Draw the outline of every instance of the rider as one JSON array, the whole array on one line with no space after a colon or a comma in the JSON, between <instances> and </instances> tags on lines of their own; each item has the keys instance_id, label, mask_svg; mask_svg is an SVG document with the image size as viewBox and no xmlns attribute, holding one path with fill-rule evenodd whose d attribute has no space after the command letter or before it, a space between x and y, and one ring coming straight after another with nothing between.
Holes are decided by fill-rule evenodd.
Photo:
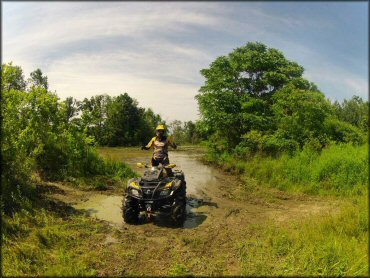
<instances>
[{"instance_id":1,"label":"rider","mask_svg":"<svg viewBox=\"0 0 370 278\"><path fill-rule=\"evenodd\" d=\"M156 136L152 138L150 142L145 146L142 146L141 150L147 150L154 146L154 150L153 155L151 161L152 166L158 166L160 162L163 165L168 165L169 163L168 152L168 145L169 145L175 149L177 148L176 144L169 138L165 137L165 133L166 127L162 124L161 124L157 126L156 131Z\"/></svg>"}]
</instances>

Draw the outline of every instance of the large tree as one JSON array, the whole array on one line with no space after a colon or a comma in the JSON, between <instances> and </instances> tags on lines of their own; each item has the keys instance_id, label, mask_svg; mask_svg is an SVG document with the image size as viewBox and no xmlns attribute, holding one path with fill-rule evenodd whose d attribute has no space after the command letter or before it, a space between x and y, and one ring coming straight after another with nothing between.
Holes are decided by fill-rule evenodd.
<instances>
[{"instance_id":1,"label":"large tree","mask_svg":"<svg viewBox=\"0 0 370 278\"><path fill-rule=\"evenodd\" d=\"M196 96L203 121L212 132L225 140L226 148L230 149L239 143L243 134L253 129L257 129L262 130L271 128L269 119L272 115L271 107L272 101L271 97L279 90L290 83L301 89L312 89L316 86L303 78L302 75L304 70L302 66L285 58L282 52L276 49L268 48L263 44L258 42L250 42L243 46L237 48L226 56L219 57L211 64L209 68L201 70L201 74L205 77L205 83L199 90L200 93Z\"/></svg>"}]
</instances>

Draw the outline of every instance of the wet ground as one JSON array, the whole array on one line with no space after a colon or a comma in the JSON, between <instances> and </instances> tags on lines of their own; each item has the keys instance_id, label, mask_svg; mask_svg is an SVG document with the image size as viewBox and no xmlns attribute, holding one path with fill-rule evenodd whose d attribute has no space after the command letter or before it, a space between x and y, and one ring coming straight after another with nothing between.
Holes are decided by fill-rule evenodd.
<instances>
[{"instance_id":1,"label":"wet ground","mask_svg":"<svg viewBox=\"0 0 370 278\"><path fill-rule=\"evenodd\" d=\"M123 222L121 211L123 193L115 190L99 192L93 191L82 191L66 185L57 185L61 191L53 197L67 203L79 210L104 221L111 226L112 233L106 235L107 252L114 254L107 265L101 273L105 275L119 275L127 273L150 275L166 275L166 270L173 266L175 261L191 267L197 274L214 275L240 275L240 262L237 255L239 243L248 235L250 227L269 222L286 223L294 219L300 219L332 210L335 205L322 199L305 196L295 196L276 191L270 191L257 187L246 188L236 177L204 164L199 159L202 155L202 149L188 149L181 151L181 147L179 151L169 152L170 162L176 164L176 168L184 172L187 183L187 219L183 227L172 227L167 218L159 216L148 222L144 221L137 225L129 225ZM142 151L137 148L101 148L99 151L104 157L127 162L137 173L141 173L145 170L136 167L137 162L149 163L151 155L150 151ZM117 265L125 270L118 271ZM122 258L129 255L128 260ZM135 256L133 261L130 256Z\"/></svg>"},{"instance_id":2,"label":"wet ground","mask_svg":"<svg viewBox=\"0 0 370 278\"><path fill-rule=\"evenodd\" d=\"M194 150L186 152L182 151L170 152L170 162L176 164L176 169L183 171L185 175L185 179L187 183L187 218L184 224L183 228L194 228L200 225L205 221L210 210L218 207L217 203L211 202L212 198L206 193L210 186L215 187L222 186L234 186L232 178L225 179L225 175L218 170L210 166L204 164L199 160L203 154ZM87 201L73 205L77 209L81 209L85 210L92 216L109 222L119 226L124 225L121 212L122 200L122 196L113 196L102 194L92 195ZM141 175L145 169L139 168L135 165L139 162L145 163L150 165L150 161L151 153L134 149L106 149L103 153L106 157L126 162ZM165 216L158 216L153 223L159 225L168 225Z\"/></svg>"}]
</instances>

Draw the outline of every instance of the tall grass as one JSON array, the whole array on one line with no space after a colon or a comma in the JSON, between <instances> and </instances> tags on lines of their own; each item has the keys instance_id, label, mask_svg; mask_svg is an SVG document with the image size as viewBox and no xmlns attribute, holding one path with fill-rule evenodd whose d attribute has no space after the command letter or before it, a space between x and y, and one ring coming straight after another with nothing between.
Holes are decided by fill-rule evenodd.
<instances>
[{"instance_id":1,"label":"tall grass","mask_svg":"<svg viewBox=\"0 0 370 278\"><path fill-rule=\"evenodd\" d=\"M249 232L248 237L238 245L239 255L242 265L242 275L277 275L350 276L369 276L368 249L368 201L365 195L355 198L343 208L339 214L334 215L327 214L322 216L299 221L286 226L280 226L276 224L262 225Z\"/></svg>"},{"instance_id":2,"label":"tall grass","mask_svg":"<svg viewBox=\"0 0 370 278\"><path fill-rule=\"evenodd\" d=\"M328 194L335 195L362 195L367 186L369 173L368 162L368 149L367 145L355 146L348 144L342 144L340 145L332 145L324 149L320 153L308 148L291 156L285 154L277 158L257 156L249 160L239 160L230 154L209 154L206 159L211 162L218 164L225 169L237 172L244 175L247 178L252 178L256 180L261 184L266 184L284 191L299 192L324 195Z\"/></svg>"}]
</instances>

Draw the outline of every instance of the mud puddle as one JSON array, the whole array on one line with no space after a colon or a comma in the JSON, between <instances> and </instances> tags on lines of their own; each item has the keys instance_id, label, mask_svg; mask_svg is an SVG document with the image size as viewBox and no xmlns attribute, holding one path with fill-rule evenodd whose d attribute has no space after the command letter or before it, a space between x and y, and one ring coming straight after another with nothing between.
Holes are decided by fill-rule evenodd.
<instances>
[{"instance_id":1,"label":"mud puddle","mask_svg":"<svg viewBox=\"0 0 370 278\"><path fill-rule=\"evenodd\" d=\"M187 217L185 222L183 228L188 229L193 229L201 225L205 222L211 211L219 207L216 203L209 201L212 199L205 194L204 190L210 185L214 186L225 185L225 180L220 178L221 173L215 169L203 164L198 160L201 154L197 153L171 152L169 156L172 163L177 165L176 169L182 170L185 174L185 179L187 183ZM122 217L122 196L112 196L101 194L90 196L85 202L79 203L73 206L77 209L86 211L90 216L107 221L117 226L122 226L124 223ZM123 160L127 163L141 175L145 170L136 167L137 162L147 163L150 159L150 153L146 152L138 152L134 150L128 153L127 149L115 149L114 157L108 156L113 159ZM167 215L156 215L154 219L153 223L159 226L170 226ZM144 215L141 215L141 224L147 223Z\"/></svg>"},{"instance_id":2,"label":"mud puddle","mask_svg":"<svg viewBox=\"0 0 370 278\"><path fill-rule=\"evenodd\" d=\"M87 201L74 205L74 208L86 211L91 217L95 217L99 219L104 220L116 225L121 226L122 224L122 216L121 212L122 196L111 196L100 194L98 195L94 195L90 197Z\"/></svg>"},{"instance_id":3,"label":"mud puddle","mask_svg":"<svg viewBox=\"0 0 370 278\"><path fill-rule=\"evenodd\" d=\"M118 227L122 227L123 223L121 207L122 207L122 196L111 196L100 194L98 195L94 195L84 202L74 205L74 208L85 211L89 215L98 219L106 221ZM213 204L205 202L201 199L197 199L193 197L188 197L186 209L187 209L187 218L182 228L189 229L195 228L202 224L206 219L210 211L210 207L218 207ZM159 226L164 226L168 227L173 226L169 220L169 216L164 214L158 214L153 217L152 221L147 221L145 214L140 214L139 224L147 224L151 222Z\"/></svg>"},{"instance_id":4,"label":"mud puddle","mask_svg":"<svg viewBox=\"0 0 370 278\"><path fill-rule=\"evenodd\" d=\"M226 174L210 166L203 164L199 159L202 154L198 152L184 152L178 151L169 153L170 161L178 166L175 169L183 170L187 184L187 218L184 224L183 228L192 230L201 227L214 225L219 219L223 219L229 228L238 228L242 223L253 222L260 222L268 218L276 220L286 221L293 217L301 217L305 214L300 207L305 204L308 211L313 206L317 207L317 213L327 208L321 202L315 203L309 200L301 201L298 202L291 200L278 205L259 203L252 200L246 200L241 202L228 197L228 193L226 189L238 186L238 183L235 177ZM125 224L122 218L122 213L121 209L123 196L113 195L95 194L86 197L88 199L73 206L77 209L85 210L90 215L99 219L107 221L116 226L123 227ZM135 166L137 162L150 163L151 152L143 151L131 148L109 148L102 151L102 155L108 158L126 162L140 175L146 170ZM168 215L154 215L154 217L150 222L146 221L145 215L142 215L139 226L143 225L151 229L157 229L153 227L161 227L172 228Z\"/></svg>"}]
</instances>

